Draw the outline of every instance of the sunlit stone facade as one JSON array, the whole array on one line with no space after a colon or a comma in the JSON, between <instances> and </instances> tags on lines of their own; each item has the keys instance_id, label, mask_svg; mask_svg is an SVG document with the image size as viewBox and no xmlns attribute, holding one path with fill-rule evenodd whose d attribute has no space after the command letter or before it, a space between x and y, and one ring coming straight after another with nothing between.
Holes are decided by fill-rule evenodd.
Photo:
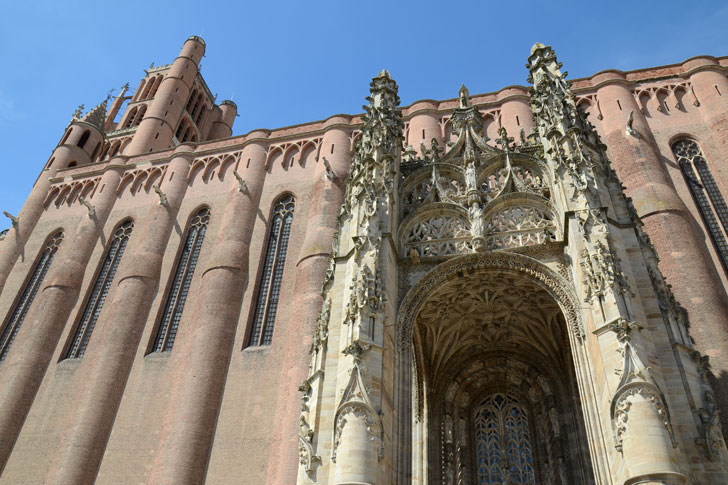
<instances>
[{"instance_id":1,"label":"sunlit stone facade","mask_svg":"<svg viewBox=\"0 0 728 485\"><path fill-rule=\"evenodd\" d=\"M0 245L0 483L300 484L644 484L727 483L728 461L718 412L728 410L728 209L723 198L728 192L728 58L701 56L674 65L624 72L611 70L569 82L551 47L537 44L526 54L529 87L510 86L494 93L471 95L463 84L454 100L423 100L400 108L397 84L386 70L373 78L364 113L231 137L237 107L229 100L217 105L198 69L206 43L192 36L172 64L151 68L132 95L126 85L117 97L75 114L20 211Z\"/></svg>"}]
</instances>

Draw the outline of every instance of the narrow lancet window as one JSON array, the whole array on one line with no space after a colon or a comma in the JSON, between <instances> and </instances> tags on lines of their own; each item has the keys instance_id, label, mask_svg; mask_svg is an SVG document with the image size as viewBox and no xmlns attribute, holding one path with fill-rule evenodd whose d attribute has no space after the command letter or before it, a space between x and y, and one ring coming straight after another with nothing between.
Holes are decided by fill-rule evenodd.
<instances>
[{"instance_id":1,"label":"narrow lancet window","mask_svg":"<svg viewBox=\"0 0 728 485\"><path fill-rule=\"evenodd\" d=\"M32 274L11 314L8 322L0 335L0 363L4 360L28 312L48 270L63 239L63 232L56 232L49 240L44 248L39 260L34 269Z\"/></svg>"},{"instance_id":2,"label":"narrow lancet window","mask_svg":"<svg viewBox=\"0 0 728 485\"><path fill-rule=\"evenodd\" d=\"M694 200L699 210L723 265L725 270L728 271L728 244L726 237L728 230L728 207L714 179L700 148L697 143L691 140L679 140L672 145L673 152L676 157Z\"/></svg>"},{"instance_id":3,"label":"narrow lancet window","mask_svg":"<svg viewBox=\"0 0 728 485\"><path fill-rule=\"evenodd\" d=\"M121 259L133 229L133 221L126 221L115 232L105 257L104 262L95 282L81 319L75 331L72 343L65 358L79 358L83 357L93 330L96 324Z\"/></svg>"},{"instance_id":4,"label":"narrow lancet window","mask_svg":"<svg viewBox=\"0 0 728 485\"><path fill-rule=\"evenodd\" d=\"M171 289L165 305L165 309L158 330L153 351L157 352L168 351L172 349L180 322L190 286L203 242L210 217L210 210L206 208L199 211L191 221L186 237L182 253L177 264Z\"/></svg>"},{"instance_id":5,"label":"narrow lancet window","mask_svg":"<svg viewBox=\"0 0 728 485\"><path fill-rule=\"evenodd\" d=\"M475 429L477 480L478 485L505 484L536 484L527 416L524 409L514 397L501 394L494 394L485 400L477 412L474 419Z\"/></svg>"},{"instance_id":6,"label":"narrow lancet window","mask_svg":"<svg viewBox=\"0 0 728 485\"><path fill-rule=\"evenodd\" d=\"M280 200L276 205L274 209L261 279L259 285L253 323L248 346L270 345L272 342L273 330L283 277L283 273L290 234L292 219L295 206L294 198L289 195Z\"/></svg>"}]
</instances>

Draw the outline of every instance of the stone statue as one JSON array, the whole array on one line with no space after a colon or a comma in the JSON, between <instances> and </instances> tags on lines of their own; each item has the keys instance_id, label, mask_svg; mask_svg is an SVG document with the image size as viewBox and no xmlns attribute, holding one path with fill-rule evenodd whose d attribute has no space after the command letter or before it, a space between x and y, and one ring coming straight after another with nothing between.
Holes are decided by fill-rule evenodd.
<instances>
[{"instance_id":1,"label":"stone statue","mask_svg":"<svg viewBox=\"0 0 728 485\"><path fill-rule=\"evenodd\" d=\"M477 202L472 202L469 209L469 213L471 228L471 233L473 237L484 237L483 207Z\"/></svg>"},{"instance_id":2,"label":"stone statue","mask_svg":"<svg viewBox=\"0 0 728 485\"><path fill-rule=\"evenodd\" d=\"M476 173L475 162L470 162L467 166L465 170L465 178L466 186L467 190L477 190L477 177Z\"/></svg>"}]
</instances>

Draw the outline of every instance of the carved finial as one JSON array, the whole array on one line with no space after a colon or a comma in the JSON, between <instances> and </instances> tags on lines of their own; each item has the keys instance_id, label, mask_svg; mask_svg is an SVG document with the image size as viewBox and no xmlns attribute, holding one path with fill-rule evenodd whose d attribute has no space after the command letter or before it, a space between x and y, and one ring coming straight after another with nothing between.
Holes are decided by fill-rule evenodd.
<instances>
[{"instance_id":1,"label":"carved finial","mask_svg":"<svg viewBox=\"0 0 728 485\"><path fill-rule=\"evenodd\" d=\"M149 67L149 71L150 70L154 68L154 62L152 62Z\"/></svg>"},{"instance_id":2,"label":"carved finial","mask_svg":"<svg viewBox=\"0 0 728 485\"><path fill-rule=\"evenodd\" d=\"M463 82L459 90L459 96L460 108L466 108L470 106L469 101L469 92Z\"/></svg>"},{"instance_id":3,"label":"carved finial","mask_svg":"<svg viewBox=\"0 0 728 485\"><path fill-rule=\"evenodd\" d=\"M95 209L93 205L89 202L82 196L79 197L79 202L83 205L88 209L88 217L92 219L95 215Z\"/></svg>"},{"instance_id":4,"label":"carved finial","mask_svg":"<svg viewBox=\"0 0 728 485\"><path fill-rule=\"evenodd\" d=\"M412 247L411 247L409 251L409 256L413 264L418 264L420 263L420 259L419 254L416 248Z\"/></svg>"},{"instance_id":5,"label":"carved finial","mask_svg":"<svg viewBox=\"0 0 728 485\"><path fill-rule=\"evenodd\" d=\"M331 167L331 166L326 157L323 157L323 162L325 169L325 175L328 180L331 181L335 178L335 174Z\"/></svg>"},{"instance_id":6,"label":"carved finial","mask_svg":"<svg viewBox=\"0 0 728 485\"><path fill-rule=\"evenodd\" d=\"M248 193L248 189L247 185L245 181L236 170L232 170L235 177L238 182L239 187L238 188L239 192L244 193Z\"/></svg>"},{"instance_id":7,"label":"carved finial","mask_svg":"<svg viewBox=\"0 0 728 485\"><path fill-rule=\"evenodd\" d=\"M111 98L112 100L113 95L114 87L107 92L107 97L106 95L105 101L108 102Z\"/></svg>"},{"instance_id":8,"label":"carved finial","mask_svg":"<svg viewBox=\"0 0 728 485\"><path fill-rule=\"evenodd\" d=\"M152 187L159 197L159 205L166 205L168 201L166 195L163 193L158 184L153 184Z\"/></svg>"},{"instance_id":9,"label":"carved finial","mask_svg":"<svg viewBox=\"0 0 728 485\"><path fill-rule=\"evenodd\" d=\"M637 136L637 134L632 125L633 125L634 117L634 112L632 109L629 113L629 114L627 119L625 132L627 136Z\"/></svg>"},{"instance_id":10,"label":"carved finial","mask_svg":"<svg viewBox=\"0 0 728 485\"><path fill-rule=\"evenodd\" d=\"M81 115L83 111L85 108L84 104L81 104L72 115L74 119L78 119Z\"/></svg>"},{"instance_id":11,"label":"carved finial","mask_svg":"<svg viewBox=\"0 0 728 485\"><path fill-rule=\"evenodd\" d=\"M11 220L11 223L13 227L17 228L18 223L18 219L11 214L5 211L2 213L8 218Z\"/></svg>"}]
</instances>

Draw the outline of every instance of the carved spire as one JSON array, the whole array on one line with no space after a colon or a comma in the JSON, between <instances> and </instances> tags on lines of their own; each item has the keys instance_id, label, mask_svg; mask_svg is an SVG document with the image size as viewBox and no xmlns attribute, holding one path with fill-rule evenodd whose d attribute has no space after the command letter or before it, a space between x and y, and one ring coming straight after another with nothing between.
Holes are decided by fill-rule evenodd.
<instances>
[{"instance_id":1,"label":"carved spire","mask_svg":"<svg viewBox=\"0 0 728 485\"><path fill-rule=\"evenodd\" d=\"M106 118L106 110L108 97L95 107L87 112L86 114L79 118L79 120L87 123L95 127L100 133L104 133L104 126Z\"/></svg>"},{"instance_id":2,"label":"carved spire","mask_svg":"<svg viewBox=\"0 0 728 485\"><path fill-rule=\"evenodd\" d=\"M453 114L451 120L453 132L459 137L452 147L443 158L443 162L459 164L465 167L472 163L479 164L480 157L494 155L500 152L487 144L487 139L482 136L483 126L483 117L475 106L471 106L469 100L469 92L463 83L459 91L460 104ZM458 157L462 159L457 162Z\"/></svg>"},{"instance_id":3,"label":"carved spire","mask_svg":"<svg viewBox=\"0 0 728 485\"><path fill-rule=\"evenodd\" d=\"M470 106L469 101L469 92L463 82L459 91L459 99L460 105L458 106L462 109L468 108Z\"/></svg>"}]
</instances>

